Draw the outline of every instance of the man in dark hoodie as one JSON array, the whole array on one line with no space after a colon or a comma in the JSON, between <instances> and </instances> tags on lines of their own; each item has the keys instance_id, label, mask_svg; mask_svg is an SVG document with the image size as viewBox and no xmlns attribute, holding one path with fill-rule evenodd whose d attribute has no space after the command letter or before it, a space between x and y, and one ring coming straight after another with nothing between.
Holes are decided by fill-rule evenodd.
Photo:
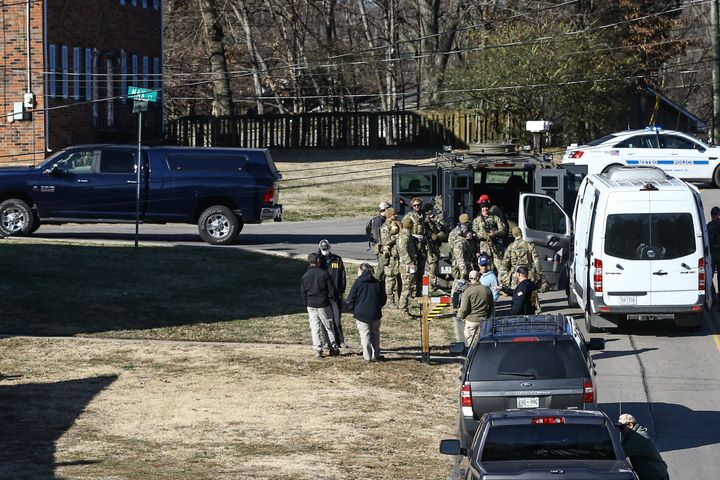
<instances>
[{"instance_id":1,"label":"man in dark hoodie","mask_svg":"<svg viewBox=\"0 0 720 480\"><path fill-rule=\"evenodd\" d=\"M310 253L308 257L309 268L302 278L300 283L302 296L308 312L314 350L317 358L322 358L323 338L323 328L330 343L330 356L337 356L339 351L334 331L331 300L338 301L339 294L332 280L326 271L319 267L319 259L317 253Z\"/></svg>"},{"instance_id":2,"label":"man in dark hoodie","mask_svg":"<svg viewBox=\"0 0 720 480\"><path fill-rule=\"evenodd\" d=\"M380 361L384 360L380 350L380 328L382 313L382 308L385 304L387 299L384 286L373 275L373 267L366 263L362 263L358 270L358 277L351 288L347 301L348 307L353 311L360 337L363 353L363 358L367 361Z\"/></svg>"},{"instance_id":3,"label":"man in dark hoodie","mask_svg":"<svg viewBox=\"0 0 720 480\"><path fill-rule=\"evenodd\" d=\"M669 476L666 463L663 460L655 444L650 438L646 428L638 424L633 416L629 414L622 414L619 418L623 438L622 445L626 455L629 458L635 472L638 476L639 480L669 480Z\"/></svg>"}]
</instances>

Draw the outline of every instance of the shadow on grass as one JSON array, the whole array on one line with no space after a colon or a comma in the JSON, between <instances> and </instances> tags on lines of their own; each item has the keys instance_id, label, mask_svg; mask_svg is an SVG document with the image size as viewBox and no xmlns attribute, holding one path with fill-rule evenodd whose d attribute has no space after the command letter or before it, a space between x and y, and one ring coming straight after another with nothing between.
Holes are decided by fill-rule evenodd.
<instances>
[{"instance_id":1,"label":"shadow on grass","mask_svg":"<svg viewBox=\"0 0 720 480\"><path fill-rule=\"evenodd\" d=\"M5 243L0 250L0 263L3 267L3 280L0 284L0 294L6 299L0 319L0 334L67 335L123 330L152 329L254 319L305 312L300 296L299 281L307 266L305 262L229 249L180 246L171 248L142 247L137 251L131 247L110 247Z\"/></svg>"},{"instance_id":2,"label":"shadow on grass","mask_svg":"<svg viewBox=\"0 0 720 480\"><path fill-rule=\"evenodd\" d=\"M48 480L57 478L54 471L56 467L66 465L84 465L99 462L95 459L86 458L55 464L55 445L59 438L70 428L92 399L116 380L118 376L110 375L61 382L41 384L4 385L0 387L0 478L29 478L41 480Z\"/></svg>"}]
</instances>

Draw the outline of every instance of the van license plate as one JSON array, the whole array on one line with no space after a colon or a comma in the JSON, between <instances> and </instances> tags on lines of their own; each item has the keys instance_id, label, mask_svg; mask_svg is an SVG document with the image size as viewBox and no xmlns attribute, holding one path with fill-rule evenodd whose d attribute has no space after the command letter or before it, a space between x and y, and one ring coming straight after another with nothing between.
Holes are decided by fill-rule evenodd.
<instances>
[{"instance_id":1,"label":"van license plate","mask_svg":"<svg viewBox=\"0 0 720 480\"><path fill-rule=\"evenodd\" d=\"M517 397L517 408L539 408L539 397Z\"/></svg>"},{"instance_id":2,"label":"van license plate","mask_svg":"<svg viewBox=\"0 0 720 480\"><path fill-rule=\"evenodd\" d=\"M619 299L619 305L636 305L637 303L637 297L635 296L620 296Z\"/></svg>"}]
</instances>

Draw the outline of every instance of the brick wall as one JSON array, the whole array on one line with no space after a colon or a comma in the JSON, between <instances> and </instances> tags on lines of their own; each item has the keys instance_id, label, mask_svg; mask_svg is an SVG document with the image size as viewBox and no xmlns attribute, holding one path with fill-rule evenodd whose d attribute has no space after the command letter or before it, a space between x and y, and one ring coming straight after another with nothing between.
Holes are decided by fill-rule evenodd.
<instances>
[{"instance_id":1,"label":"brick wall","mask_svg":"<svg viewBox=\"0 0 720 480\"><path fill-rule=\"evenodd\" d=\"M42 75L43 67L42 2L30 2L31 33L30 37L31 67L30 79L32 91L36 94L38 112L32 113L32 120L8 122L7 114L13 110L14 102L23 102L23 93L27 91L28 75L27 69L26 6L17 2L5 2L11 4L0 7L1 30L0 49L2 76L0 83L0 163L29 164L43 160L45 143L43 107L43 83Z\"/></svg>"},{"instance_id":2,"label":"brick wall","mask_svg":"<svg viewBox=\"0 0 720 480\"><path fill-rule=\"evenodd\" d=\"M42 152L36 158L43 158L45 150L55 151L72 144L85 143L134 141L138 116L132 113L132 101L115 98L125 94L121 80L121 57L126 59L126 87L132 84L132 55L138 55L138 86L143 86L143 57L148 57L149 88L153 88L153 58L162 59L162 11L153 9L153 0L147 0L147 8L143 8L143 1L126 0L123 6L121 0L45 0L47 46L53 45L54 55L43 49L43 2L31 2L32 38L32 85L37 97L37 108L31 121L6 122L5 112L12 111L12 101L21 101L26 85L25 5L14 2L1 8L0 27L4 73L0 96L3 114L0 118L0 163L32 163L31 151ZM158 105L144 116L144 137L160 136L162 111ZM88 100L87 85L92 99L109 99L101 102ZM48 84L53 78L51 71L55 72L54 89ZM96 65L89 73L86 64ZM76 47L79 53L76 71ZM67 84L67 98L62 89Z\"/></svg>"}]
</instances>

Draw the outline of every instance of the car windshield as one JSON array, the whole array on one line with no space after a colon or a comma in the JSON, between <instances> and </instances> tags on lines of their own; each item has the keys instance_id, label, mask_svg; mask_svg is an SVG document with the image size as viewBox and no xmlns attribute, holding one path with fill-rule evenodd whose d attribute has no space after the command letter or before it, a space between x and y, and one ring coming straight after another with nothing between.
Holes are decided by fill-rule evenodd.
<instances>
[{"instance_id":1,"label":"car windshield","mask_svg":"<svg viewBox=\"0 0 720 480\"><path fill-rule=\"evenodd\" d=\"M617 460L609 430L604 425L576 424L527 424L523 425L504 425L491 427L485 440L480 456L480 462L501 461L560 460Z\"/></svg>"},{"instance_id":2,"label":"car windshield","mask_svg":"<svg viewBox=\"0 0 720 480\"><path fill-rule=\"evenodd\" d=\"M616 137L617 136L613 134L609 134L597 139L586 144L589 146L596 146L606 142Z\"/></svg>"},{"instance_id":3,"label":"car windshield","mask_svg":"<svg viewBox=\"0 0 720 480\"><path fill-rule=\"evenodd\" d=\"M581 378L588 376L587 369L575 343L571 341L540 341L536 342L497 342L481 342L477 344L477 350L473 357L473 363L469 372L469 381L485 381L508 380L520 378L536 379Z\"/></svg>"},{"instance_id":4,"label":"car windshield","mask_svg":"<svg viewBox=\"0 0 720 480\"><path fill-rule=\"evenodd\" d=\"M676 213L644 214L637 213L633 214L613 214L608 216L605 235L605 254L628 260L656 260L680 258L694 253L696 249L695 234L692 216L688 213Z\"/></svg>"}]
</instances>

